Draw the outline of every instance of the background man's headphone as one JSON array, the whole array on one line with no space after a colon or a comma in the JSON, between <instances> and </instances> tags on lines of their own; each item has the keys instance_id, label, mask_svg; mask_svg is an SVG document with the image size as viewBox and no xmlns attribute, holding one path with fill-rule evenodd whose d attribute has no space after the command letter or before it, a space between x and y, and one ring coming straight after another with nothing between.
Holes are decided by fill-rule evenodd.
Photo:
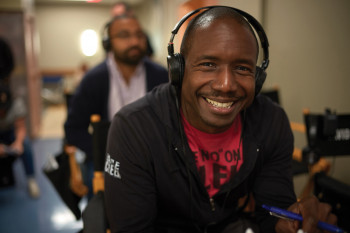
<instances>
[{"instance_id":1,"label":"background man's headphone","mask_svg":"<svg viewBox=\"0 0 350 233\"><path fill-rule=\"evenodd\" d=\"M193 15L204 9L208 10L212 8L220 7L224 7L232 9L239 13L249 24L254 30L257 34L259 38L261 46L263 50L264 55L263 60L261 65L256 67L255 84L255 95L257 95L260 91L266 78L266 69L269 63L269 51L268 49L269 45L268 40L263 28L259 22L255 18L249 14L241 10L232 7L224 6L207 6L192 11L185 15L175 26L171 33L172 33L170 40L168 44L168 54L167 61L168 65L169 77L171 84L178 88L181 88L184 72L184 68L185 64L183 56L179 53L174 54L174 50L173 41L178 31L184 22Z\"/></svg>"},{"instance_id":2,"label":"background man's headphone","mask_svg":"<svg viewBox=\"0 0 350 233\"><path fill-rule=\"evenodd\" d=\"M102 45L105 51L106 52L110 51L112 48L111 49L111 44L109 34L109 30L110 26L113 22L114 21L112 18L112 20L105 24L103 31L102 40Z\"/></svg>"}]
</instances>

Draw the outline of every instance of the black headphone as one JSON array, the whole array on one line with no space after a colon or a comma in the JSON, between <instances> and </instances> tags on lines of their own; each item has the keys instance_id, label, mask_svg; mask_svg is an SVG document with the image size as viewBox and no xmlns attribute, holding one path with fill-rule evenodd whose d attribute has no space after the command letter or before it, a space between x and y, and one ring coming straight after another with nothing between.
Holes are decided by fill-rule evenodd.
<instances>
[{"instance_id":1,"label":"black headphone","mask_svg":"<svg viewBox=\"0 0 350 233\"><path fill-rule=\"evenodd\" d=\"M232 7L224 6L205 6L192 11L185 15L175 26L171 33L172 33L170 40L168 44L168 54L167 59L169 75L169 79L171 82L171 84L178 88L181 88L184 72L184 68L185 64L183 56L179 53L174 54L174 50L173 41L175 36L182 25L185 21L193 15L204 9L208 10L213 8L220 7L224 7L232 9L239 13L251 26L258 35L261 45L263 49L264 57L261 66L256 66L255 85L255 96L259 93L265 81L267 75L265 71L269 64L269 51L268 49L269 45L268 40L263 28L259 22L255 18L249 14L241 10Z\"/></svg>"},{"instance_id":2,"label":"black headphone","mask_svg":"<svg viewBox=\"0 0 350 233\"><path fill-rule=\"evenodd\" d=\"M112 19L112 20L106 23L103 29L102 41L102 45L105 51L106 52L110 51L112 48L110 41L109 32L110 25L113 23L114 19Z\"/></svg>"}]
</instances>

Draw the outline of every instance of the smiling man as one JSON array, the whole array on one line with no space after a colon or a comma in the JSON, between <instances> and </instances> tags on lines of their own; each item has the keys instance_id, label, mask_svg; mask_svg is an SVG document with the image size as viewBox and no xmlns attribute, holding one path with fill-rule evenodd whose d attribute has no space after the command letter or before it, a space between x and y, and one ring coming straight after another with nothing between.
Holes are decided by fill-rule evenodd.
<instances>
[{"instance_id":1,"label":"smiling man","mask_svg":"<svg viewBox=\"0 0 350 233\"><path fill-rule=\"evenodd\" d=\"M160 86L138 101L122 109L113 120L108 138L105 181L106 206L108 219L112 232L226 232L238 233L245 232L248 227L256 232L295 232L299 229L298 222L276 219L261 208L262 204L271 205L291 210L303 215L304 220L302 228L308 232L317 232L316 225L318 219L334 223L336 217L330 213L329 206L319 202L313 197L297 203L293 188L291 164L293 148L293 138L288 119L283 109L258 93L265 78L264 70L266 66L256 66L259 51L257 39L247 19L234 9L227 7L207 7L189 23L182 41L181 54L174 54L172 40L170 41L168 62L171 83ZM253 195L256 208L250 216L243 212L245 198ZM259 40L267 40L263 37Z\"/></svg>"}]
</instances>

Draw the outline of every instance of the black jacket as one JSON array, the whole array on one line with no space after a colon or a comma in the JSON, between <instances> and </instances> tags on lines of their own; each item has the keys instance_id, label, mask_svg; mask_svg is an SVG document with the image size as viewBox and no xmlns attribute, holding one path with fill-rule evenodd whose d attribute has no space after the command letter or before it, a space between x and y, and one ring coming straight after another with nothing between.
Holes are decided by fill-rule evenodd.
<instances>
[{"instance_id":1,"label":"black jacket","mask_svg":"<svg viewBox=\"0 0 350 233\"><path fill-rule=\"evenodd\" d=\"M123 108L114 118L109 132L105 170L105 198L108 218L112 232L221 232L225 225L236 220L240 213L237 203L238 199L252 192L257 205L256 216L262 232L274 233L274 226L277 220L259 207L265 204L286 208L296 201L293 186L291 166L293 146L293 137L287 117L282 108L263 96L258 96L252 105L246 111L244 116L243 141L243 151L244 161L238 173L216 193L211 201L199 176L193 155L185 138L181 136L179 120L174 96L168 83L158 87L141 99L130 105Z\"/></svg>"},{"instance_id":2,"label":"black jacket","mask_svg":"<svg viewBox=\"0 0 350 233\"><path fill-rule=\"evenodd\" d=\"M66 139L68 143L76 146L87 154L88 160L92 159L92 138L88 131L91 115L96 114L100 115L102 121L108 121L109 75L106 60L88 71L82 80L71 100L67 119L64 125ZM168 74L166 69L146 58L144 62L146 73L146 84L147 92L151 90L157 85L168 82Z\"/></svg>"}]
</instances>

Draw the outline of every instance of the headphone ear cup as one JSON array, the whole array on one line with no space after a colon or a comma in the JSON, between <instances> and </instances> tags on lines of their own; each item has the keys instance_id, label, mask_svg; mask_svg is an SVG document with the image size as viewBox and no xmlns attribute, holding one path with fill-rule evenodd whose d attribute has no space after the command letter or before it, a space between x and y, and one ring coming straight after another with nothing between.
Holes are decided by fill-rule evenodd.
<instances>
[{"instance_id":1,"label":"headphone ear cup","mask_svg":"<svg viewBox=\"0 0 350 233\"><path fill-rule=\"evenodd\" d=\"M178 53L175 54L171 55L170 54L167 58L168 67L169 77L171 84L178 88L181 88L183 76L184 74L184 60L182 55Z\"/></svg>"},{"instance_id":2,"label":"headphone ear cup","mask_svg":"<svg viewBox=\"0 0 350 233\"><path fill-rule=\"evenodd\" d=\"M105 51L105 52L109 52L112 48L110 41L109 33L109 29L111 25L113 22L113 20L109 21L109 22L105 24L103 31L102 40L102 45Z\"/></svg>"},{"instance_id":3,"label":"headphone ear cup","mask_svg":"<svg viewBox=\"0 0 350 233\"><path fill-rule=\"evenodd\" d=\"M108 36L105 36L102 41L102 45L105 51L107 52L111 50L111 48L110 41Z\"/></svg>"},{"instance_id":4,"label":"headphone ear cup","mask_svg":"<svg viewBox=\"0 0 350 233\"><path fill-rule=\"evenodd\" d=\"M256 67L255 84L255 96L258 95L261 90L264 83L266 79L266 75L267 76L265 69L264 71L261 67Z\"/></svg>"}]
</instances>

